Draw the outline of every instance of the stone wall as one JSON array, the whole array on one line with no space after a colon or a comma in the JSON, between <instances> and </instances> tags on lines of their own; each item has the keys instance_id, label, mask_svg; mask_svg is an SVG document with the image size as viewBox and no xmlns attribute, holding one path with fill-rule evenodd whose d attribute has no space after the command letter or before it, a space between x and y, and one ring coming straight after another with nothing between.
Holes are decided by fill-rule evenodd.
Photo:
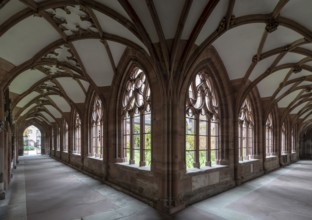
<instances>
[{"instance_id":1,"label":"stone wall","mask_svg":"<svg viewBox=\"0 0 312 220\"><path fill-rule=\"evenodd\" d=\"M186 205L188 205L219 193L227 190L235 186L235 183L233 173L233 169L231 169L227 166L219 166L221 167L199 172L190 172L185 174L181 186L185 193L183 199Z\"/></svg>"},{"instance_id":2,"label":"stone wall","mask_svg":"<svg viewBox=\"0 0 312 220\"><path fill-rule=\"evenodd\" d=\"M250 160L252 161L248 161L239 163L238 169L237 171L237 175L236 180L237 178L237 184L240 184L257 177L263 174L264 172L263 168L263 164L261 160Z\"/></svg>"},{"instance_id":3,"label":"stone wall","mask_svg":"<svg viewBox=\"0 0 312 220\"><path fill-rule=\"evenodd\" d=\"M103 159L88 158L88 157L84 159L84 165L83 169L87 172L88 172L100 178L105 177L105 173L104 171L105 167L104 166Z\"/></svg>"},{"instance_id":4,"label":"stone wall","mask_svg":"<svg viewBox=\"0 0 312 220\"><path fill-rule=\"evenodd\" d=\"M269 157L265 158L264 167L266 172L269 172L275 170L280 167L279 162L279 158L276 156L272 157Z\"/></svg>"}]
</instances>

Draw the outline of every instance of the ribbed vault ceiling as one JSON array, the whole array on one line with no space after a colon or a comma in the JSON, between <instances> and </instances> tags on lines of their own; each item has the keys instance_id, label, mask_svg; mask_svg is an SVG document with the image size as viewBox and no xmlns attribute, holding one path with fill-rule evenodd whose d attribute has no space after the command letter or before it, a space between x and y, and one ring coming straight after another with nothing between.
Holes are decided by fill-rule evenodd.
<instances>
[{"instance_id":1,"label":"ribbed vault ceiling","mask_svg":"<svg viewBox=\"0 0 312 220\"><path fill-rule=\"evenodd\" d=\"M230 80L243 79L250 82L240 93L247 94L256 86L261 97L270 100L270 105L276 103L279 108L285 109L284 114L296 114L304 123L306 127L310 126L312 119L312 100L311 95L312 81L312 0L295 1L279 0L157 0L69 0L65 1L57 0L5 0L0 2L0 58L10 63L14 66L2 83L17 97L12 104L15 112L15 119L36 120L49 124L73 108L77 104L85 102L87 92L90 86L94 89L111 85L113 79L122 56L128 47L141 51L153 60L166 60L159 69L169 75L179 68L186 68L199 53L209 46L213 46L221 57ZM176 56L183 41L183 56Z\"/></svg>"}]
</instances>

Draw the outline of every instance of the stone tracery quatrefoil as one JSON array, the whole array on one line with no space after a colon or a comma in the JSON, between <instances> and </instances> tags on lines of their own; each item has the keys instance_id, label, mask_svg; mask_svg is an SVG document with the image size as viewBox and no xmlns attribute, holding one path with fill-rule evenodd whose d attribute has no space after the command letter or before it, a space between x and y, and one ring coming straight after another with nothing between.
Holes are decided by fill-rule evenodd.
<instances>
[{"instance_id":1,"label":"stone tracery quatrefoil","mask_svg":"<svg viewBox=\"0 0 312 220\"><path fill-rule=\"evenodd\" d=\"M66 6L62 8L49 9L45 11L48 12L56 23L63 31L67 36L70 36L76 34L80 34L84 32L95 32L95 33L99 32L89 14L79 6L75 5L76 6Z\"/></svg>"},{"instance_id":2,"label":"stone tracery quatrefoil","mask_svg":"<svg viewBox=\"0 0 312 220\"><path fill-rule=\"evenodd\" d=\"M51 65L44 65L43 68L45 69L45 73L46 72L50 75L54 75L58 73L62 73L67 72L61 67L59 67L55 65L49 66Z\"/></svg>"},{"instance_id":3,"label":"stone tracery quatrefoil","mask_svg":"<svg viewBox=\"0 0 312 220\"><path fill-rule=\"evenodd\" d=\"M50 52L43 57L45 60L45 58L50 59L55 59L60 62L65 62L80 69L80 67L79 63L72 53L70 48L66 45L63 45L59 47Z\"/></svg>"}]
</instances>

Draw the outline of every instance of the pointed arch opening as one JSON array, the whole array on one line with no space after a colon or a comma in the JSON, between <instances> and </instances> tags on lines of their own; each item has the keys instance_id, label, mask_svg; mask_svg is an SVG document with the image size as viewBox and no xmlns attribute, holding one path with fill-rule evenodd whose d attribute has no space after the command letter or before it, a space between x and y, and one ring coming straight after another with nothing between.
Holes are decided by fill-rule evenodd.
<instances>
[{"instance_id":1,"label":"pointed arch opening","mask_svg":"<svg viewBox=\"0 0 312 220\"><path fill-rule=\"evenodd\" d=\"M238 137L239 143L238 141L239 147L239 161L244 161L248 160L253 159L254 153L254 115L252 107L249 98L246 98L243 103L240 109L238 120Z\"/></svg>"},{"instance_id":2,"label":"pointed arch opening","mask_svg":"<svg viewBox=\"0 0 312 220\"><path fill-rule=\"evenodd\" d=\"M41 133L39 129L35 126L33 125L29 125L23 132L23 147L24 155L41 155Z\"/></svg>"},{"instance_id":3,"label":"pointed arch opening","mask_svg":"<svg viewBox=\"0 0 312 220\"><path fill-rule=\"evenodd\" d=\"M75 154L80 155L81 153L81 121L80 116L76 111L74 118L74 129L73 142L73 146L72 153Z\"/></svg>"},{"instance_id":4,"label":"pointed arch opening","mask_svg":"<svg viewBox=\"0 0 312 220\"><path fill-rule=\"evenodd\" d=\"M273 131L274 127L273 126L272 113L270 113L267 118L266 123L265 132L266 156L267 157L271 157L276 155L276 152L274 146L273 147L274 142L273 137L274 139Z\"/></svg>"},{"instance_id":5,"label":"pointed arch opening","mask_svg":"<svg viewBox=\"0 0 312 220\"><path fill-rule=\"evenodd\" d=\"M152 126L151 95L151 89L148 80L144 71L138 67L135 67L131 72L126 82L121 101L122 135L122 143L121 156L124 162L128 162L130 164L134 164L140 167L150 167L152 162L152 140L151 142L152 135L151 130Z\"/></svg>"},{"instance_id":6,"label":"pointed arch opening","mask_svg":"<svg viewBox=\"0 0 312 220\"><path fill-rule=\"evenodd\" d=\"M103 158L103 106L102 102L98 96L95 96L92 107L90 120L91 120L90 138L90 142L89 155L90 157L99 158L99 159Z\"/></svg>"},{"instance_id":7,"label":"pointed arch opening","mask_svg":"<svg viewBox=\"0 0 312 220\"><path fill-rule=\"evenodd\" d=\"M190 83L186 100L186 114L185 149L185 157L186 169L198 168L216 165L220 159L220 127L219 104L218 98L213 85L212 81L205 72L199 72Z\"/></svg>"},{"instance_id":8,"label":"pointed arch opening","mask_svg":"<svg viewBox=\"0 0 312 220\"><path fill-rule=\"evenodd\" d=\"M281 155L287 155L287 138L286 127L285 122L283 122L281 132Z\"/></svg>"}]
</instances>

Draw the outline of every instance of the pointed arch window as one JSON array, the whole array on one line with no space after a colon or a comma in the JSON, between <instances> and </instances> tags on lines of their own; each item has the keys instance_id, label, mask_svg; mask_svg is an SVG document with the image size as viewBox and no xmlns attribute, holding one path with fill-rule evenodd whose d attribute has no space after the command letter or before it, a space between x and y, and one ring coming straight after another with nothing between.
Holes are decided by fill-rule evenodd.
<instances>
[{"instance_id":1,"label":"pointed arch window","mask_svg":"<svg viewBox=\"0 0 312 220\"><path fill-rule=\"evenodd\" d=\"M238 127L239 147L239 159L240 161L252 159L253 158L254 146L254 117L250 102L248 98L243 102L239 114L238 123Z\"/></svg>"},{"instance_id":2,"label":"pointed arch window","mask_svg":"<svg viewBox=\"0 0 312 220\"><path fill-rule=\"evenodd\" d=\"M122 154L123 159L131 164L135 164L139 166L151 166L151 152L152 148L151 143L151 92L148 80L144 72L139 68L134 68L129 77L125 85L125 90L122 97L122 112L121 110L123 128L122 129L123 133Z\"/></svg>"},{"instance_id":3,"label":"pointed arch window","mask_svg":"<svg viewBox=\"0 0 312 220\"><path fill-rule=\"evenodd\" d=\"M287 154L287 150L286 143L287 145L286 138L286 130L285 123L282 124L281 139L281 154L283 155Z\"/></svg>"},{"instance_id":4,"label":"pointed arch window","mask_svg":"<svg viewBox=\"0 0 312 220\"><path fill-rule=\"evenodd\" d=\"M291 152L294 153L296 152L295 147L295 140L294 131L294 127L291 132Z\"/></svg>"},{"instance_id":5,"label":"pointed arch window","mask_svg":"<svg viewBox=\"0 0 312 220\"><path fill-rule=\"evenodd\" d=\"M91 157L99 158L103 158L103 114L102 103L100 99L96 96L94 100L91 117L91 147L89 151L91 151L89 153Z\"/></svg>"},{"instance_id":6,"label":"pointed arch window","mask_svg":"<svg viewBox=\"0 0 312 220\"><path fill-rule=\"evenodd\" d=\"M51 132L51 142L52 150L53 150L57 149L55 147L55 134L54 127L52 127Z\"/></svg>"},{"instance_id":7,"label":"pointed arch window","mask_svg":"<svg viewBox=\"0 0 312 220\"><path fill-rule=\"evenodd\" d=\"M66 121L67 120L64 120L63 127L63 132L64 130L63 137L63 152L68 152L68 125Z\"/></svg>"},{"instance_id":8,"label":"pointed arch window","mask_svg":"<svg viewBox=\"0 0 312 220\"><path fill-rule=\"evenodd\" d=\"M220 126L219 105L217 96L211 80L207 74L203 72L199 72L193 79L190 84L186 101L186 112L185 157L186 169L194 168L198 168L215 165L218 161L220 156L219 150L220 136Z\"/></svg>"},{"instance_id":9,"label":"pointed arch window","mask_svg":"<svg viewBox=\"0 0 312 220\"><path fill-rule=\"evenodd\" d=\"M269 157L275 155L274 149L273 146L273 127L272 114L270 113L267 119L266 124L266 134L265 132L266 138L266 157Z\"/></svg>"},{"instance_id":10,"label":"pointed arch window","mask_svg":"<svg viewBox=\"0 0 312 220\"><path fill-rule=\"evenodd\" d=\"M73 153L75 154L79 154L80 156L81 152L81 122L80 117L78 113L75 114L74 129L74 138Z\"/></svg>"},{"instance_id":11,"label":"pointed arch window","mask_svg":"<svg viewBox=\"0 0 312 220\"><path fill-rule=\"evenodd\" d=\"M60 129L58 125L56 128L56 150L59 151L60 151Z\"/></svg>"}]
</instances>

